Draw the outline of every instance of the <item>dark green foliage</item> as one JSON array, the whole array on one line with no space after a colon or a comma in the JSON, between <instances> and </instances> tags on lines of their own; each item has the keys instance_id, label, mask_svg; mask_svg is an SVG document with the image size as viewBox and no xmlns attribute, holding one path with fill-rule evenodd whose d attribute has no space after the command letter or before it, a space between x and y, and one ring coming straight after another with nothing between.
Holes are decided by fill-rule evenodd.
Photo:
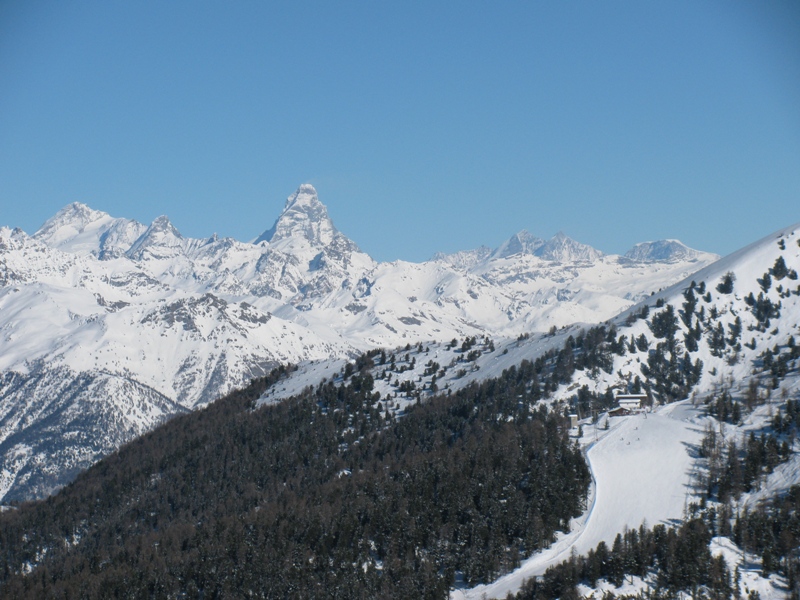
<instances>
[{"instance_id":1,"label":"dark green foliage","mask_svg":"<svg viewBox=\"0 0 800 600\"><path fill-rule=\"evenodd\" d=\"M644 333L642 332L636 340L636 345L637 349L641 352L646 352L649 348L649 343Z\"/></svg>"},{"instance_id":2,"label":"dark green foliage","mask_svg":"<svg viewBox=\"0 0 800 600\"><path fill-rule=\"evenodd\" d=\"M694 330L689 330L684 336L684 342L687 352L696 352L698 349L698 345L697 340L694 334Z\"/></svg>"},{"instance_id":3,"label":"dark green foliage","mask_svg":"<svg viewBox=\"0 0 800 600\"><path fill-rule=\"evenodd\" d=\"M634 313L629 314L626 320L626 324L630 326L638 319L645 319L648 317L650 308L646 303L640 310Z\"/></svg>"},{"instance_id":4,"label":"dark green foliage","mask_svg":"<svg viewBox=\"0 0 800 600\"><path fill-rule=\"evenodd\" d=\"M675 334L678 329L677 320L673 306L667 303L664 311L654 314L651 321L650 326L651 331L656 338L660 338L673 339Z\"/></svg>"},{"instance_id":5,"label":"dark green foliage","mask_svg":"<svg viewBox=\"0 0 800 600\"><path fill-rule=\"evenodd\" d=\"M617 586L621 585L626 575L644 576L655 570L661 592L655 598L679 598L678 592L685 590L695 593L701 586L715 598L729 598L732 592L731 577L723 558L712 558L709 548L712 535L705 518L697 517L689 520L677 528L668 528L659 524L649 530L642 526L637 529L630 529L617 536L611 548L602 542L585 556L573 557L559 565L549 568L541 579L529 579L516 596L517 600L545 600L570 597L579 582L594 587L598 579L603 578Z\"/></svg>"},{"instance_id":6,"label":"dark green foliage","mask_svg":"<svg viewBox=\"0 0 800 600\"><path fill-rule=\"evenodd\" d=\"M353 364L348 362L345 366L343 373L343 379L347 379L352 375L355 370L355 368Z\"/></svg>"},{"instance_id":7,"label":"dark green foliage","mask_svg":"<svg viewBox=\"0 0 800 600\"><path fill-rule=\"evenodd\" d=\"M477 342L476 338L474 337L467 337L462 344L461 349L462 353L468 352Z\"/></svg>"},{"instance_id":8,"label":"dark green foliage","mask_svg":"<svg viewBox=\"0 0 800 600\"><path fill-rule=\"evenodd\" d=\"M582 510L590 476L580 451L568 441L566 420L542 407L531 412L537 371L531 362L505 372L502 377L419 405L396 421L371 394L371 374L365 370L372 357L360 358L346 383L329 382L281 404L254 409L254 401L282 374L278 372L195 413L175 419L106 458L52 498L0 514L1 596L14 598L78 597L127 598L170 597L312 597L366 598L387 597L446 598L456 570L470 583L485 582L516 566L520 557L552 542L554 533ZM19 575L25 562L39 565L30 576Z\"/></svg>"},{"instance_id":9,"label":"dark green foliage","mask_svg":"<svg viewBox=\"0 0 800 600\"><path fill-rule=\"evenodd\" d=\"M785 411L778 411L773 418L772 426L776 433L786 435L796 436L800 425L800 400L787 399Z\"/></svg>"},{"instance_id":10,"label":"dark green foliage","mask_svg":"<svg viewBox=\"0 0 800 600\"><path fill-rule=\"evenodd\" d=\"M712 355L718 357L722 356L726 346L726 341L725 334L722 323L718 322L717 321L716 326L708 328L708 340L707 342Z\"/></svg>"},{"instance_id":11,"label":"dark green foliage","mask_svg":"<svg viewBox=\"0 0 800 600\"><path fill-rule=\"evenodd\" d=\"M693 363L688 352L681 354L675 349L671 352L667 342L661 342L656 347L655 351L649 353L646 364L641 365L642 374L649 380L647 384L658 397L668 401L686 397L692 388L701 379L703 363L697 358Z\"/></svg>"},{"instance_id":12,"label":"dark green foliage","mask_svg":"<svg viewBox=\"0 0 800 600\"><path fill-rule=\"evenodd\" d=\"M473 349L468 352L466 356L466 360L469 362L472 362L478 359L481 355L481 351L477 350L478 349Z\"/></svg>"},{"instance_id":13,"label":"dark green foliage","mask_svg":"<svg viewBox=\"0 0 800 600\"><path fill-rule=\"evenodd\" d=\"M782 444L775 434L766 431L758 435L752 432L741 450L733 440L725 443L723 438L717 434L713 427L708 427L700 447L700 455L707 459L707 472L699 483L705 491L706 497L724 503L737 498L744 492L751 492L759 489L762 479L774 470L777 465L788 460L790 453L788 445ZM708 403L709 412L720 418L736 424L741 418L741 408L738 402L732 400L729 394L725 392L715 400Z\"/></svg>"},{"instance_id":14,"label":"dark green foliage","mask_svg":"<svg viewBox=\"0 0 800 600\"><path fill-rule=\"evenodd\" d=\"M761 278L757 280L759 284L764 292L768 292L772 284L772 280L770 275L767 271Z\"/></svg>"},{"instance_id":15,"label":"dark green foliage","mask_svg":"<svg viewBox=\"0 0 800 600\"><path fill-rule=\"evenodd\" d=\"M800 557L797 552L800 547L800 486L793 486L787 493L768 502L760 504L753 510L744 512L737 516L733 529L734 541L747 551L762 557L762 572L766 574L773 572L780 572L786 576L789 582L791 597L797 597L800 592Z\"/></svg>"},{"instance_id":16,"label":"dark green foliage","mask_svg":"<svg viewBox=\"0 0 800 600\"><path fill-rule=\"evenodd\" d=\"M729 392L726 390L719 395L709 397L706 401L708 412L718 420L733 424L740 424L742 415L741 405L738 401L734 400Z\"/></svg>"},{"instance_id":17,"label":"dark green foliage","mask_svg":"<svg viewBox=\"0 0 800 600\"><path fill-rule=\"evenodd\" d=\"M765 350L760 356L762 363L762 370L771 374L773 381L773 389L777 388L779 381L786 377L787 374L797 369L796 361L800 354L800 350L795 346L789 346L788 351L784 352L776 345L775 348ZM794 339L790 338L791 342Z\"/></svg>"},{"instance_id":18,"label":"dark green foliage","mask_svg":"<svg viewBox=\"0 0 800 600\"><path fill-rule=\"evenodd\" d=\"M535 373L531 385L541 385L546 396L550 390L556 390L558 385L570 382L576 370L604 371L610 373L613 367L613 352L624 352L624 348L619 347L620 342L614 339L616 329L609 329L601 325L582 332L576 336L569 336L563 347L558 351L553 350L549 351L535 361L533 365ZM524 366L528 361L523 361Z\"/></svg>"},{"instance_id":19,"label":"dark green foliage","mask_svg":"<svg viewBox=\"0 0 800 600\"><path fill-rule=\"evenodd\" d=\"M770 326L770 319L777 318L780 316L780 311L781 305L779 301L776 305L769 298L760 292L757 299L753 299L752 293L744 300L751 306L751 310L758 321L766 328Z\"/></svg>"},{"instance_id":20,"label":"dark green foliage","mask_svg":"<svg viewBox=\"0 0 800 600\"><path fill-rule=\"evenodd\" d=\"M635 598L679 599L687 593L696 598L730 599L741 583L738 568L732 577L722 556L712 557L709 546L714 535L730 536L740 548L761 558L761 576L776 572L787 578L790 598L800 598L800 486L794 486L785 493L734 516L728 503L702 511L695 505L690 506L690 518L677 528L668 528L660 524L648 530L643 525L636 529L627 530L617 536L611 548L602 542L585 556L572 556L569 560L548 569L542 578L528 580L516 596L517 600L545 600L574 597L579 582L594 588L601 577L619 587L629 575L656 579L656 588Z\"/></svg>"},{"instance_id":21,"label":"dark green foliage","mask_svg":"<svg viewBox=\"0 0 800 600\"><path fill-rule=\"evenodd\" d=\"M779 281L788 275L788 269L783 256L779 256L776 260L774 265L770 272L775 279Z\"/></svg>"},{"instance_id":22,"label":"dark green foliage","mask_svg":"<svg viewBox=\"0 0 800 600\"><path fill-rule=\"evenodd\" d=\"M723 276L722 281L718 284L716 288L719 293L724 294L729 294L733 292L734 284L735 280L735 276L732 272L728 272Z\"/></svg>"},{"instance_id":23,"label":"dark green foliage","mask_svg":"<svg viewBox=\"0 0 800 600\"><path fill-rule=\"evenodd\" d=\"M588 387L585 385L578 389L578 393L572 398L570 403L571 409L576 411L581 415L596 415L601 411L614 407L617 403L613 393L610 389L604 394L597 394L589 391Z\"/></svg>"},{"instance_id":24,"label":"dark green foliage","mask_svg":"<svg viewBox=\"0 0 800 600\"><path fill-rule=\"evenodd\" d=\"M627 351L627 346L626 339L624 335L620 335L618 339L614 340L613 338L610 342L610 348L611 352L620 356L624 356Z\"/></svg>"},{"instance_id":25,"label":"dark green foliage","mask_svg":"<svg viewBox=\"0 0 800 600\"><path fill-rule=\"evenodd\" d=\"M733 347L737 344L741 337L742 331L742 325L741 318L737 316L733 324L729 324L730 336L728 340L728 344Z\"/></svg>"},{"instance_id":26,"label":"dark green foliage","mask_svg":"<svg viewBox=\"0 0 800 600\"><path fill-rule=\"evenodd\" d=\"M692 286L684 292L685 303L684 301L681 313L681 318L687 327L691 328L692 317L694 314L695 309L697 305L697 299L694 294Z\"/></svg>"}]
</instances>

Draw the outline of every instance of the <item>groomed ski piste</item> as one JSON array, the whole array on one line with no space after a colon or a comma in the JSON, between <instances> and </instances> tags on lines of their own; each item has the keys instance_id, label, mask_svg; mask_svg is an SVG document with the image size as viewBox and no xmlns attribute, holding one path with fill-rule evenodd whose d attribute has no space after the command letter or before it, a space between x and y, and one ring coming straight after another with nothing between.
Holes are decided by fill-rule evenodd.
<instances>
[{"instance_id":1,"label":"groomed ski piste","mask_svg":"<svg viewBox=\"0 0 800 600\"><path fill-rule=\"evenodd\" d=\"M554 544L524 561L519 568L490 584L452 591L450 600L471 600L503 598L518 591L526 579L544 574L547 568L568 559L572 553L584 555L604 540L610 547L617 534L645 523L646 528L657 524L676 525L684 518L689 503L698 500L692 486L695 472L699 467L696 457L708 416L688 399L634 415L609 418L609 429L604 429L606 416L599 418L596 426L584 425L582 439L594 481L585 513L570 523L570 532L562 535ZM762 599L785 597L779 578L764 579L760 576L758 559L742 560L741 551L727 538L715 538L711 548L714 555L724 554L732 572L736 564L741 564L742 588L758 591ZM636 593L647 587L646 583L635 577L619 588L601 581L598 585L599 597L606 588L617 594ZM793 460L777 469L775 480L796 481L797 461ZM591 597L592 589L582 586L579 590L584 597Z\"/></svg>"},{"instance_id":2,"label":"groomed ski piste","mask_svg":"<svg viewBox=\"0 0 800 600\"><path fill-rule=\"evenodd\" d=\"M676 522L682 518L689 499L694 462L692 448L699 445L703 434L703 414L687 400L661 407L657 410L624 417L610 417L608 430L604 429L606 417L601 417L595 426L584 426L582 442L587 444L587 458L594 478L586 512L571 523L571 531L545 550L532 556L516 570L488 585L481 585L469 590L456 590L451 595L451 600L477 600L483 598L505 598L509 592L516 593L526 579L543 574L547 568L568 559L571 553L584 554L602 541L611 545L616 535L626 528L636 528L644 522L649 525Z\"/></svg>"}]
</instances>

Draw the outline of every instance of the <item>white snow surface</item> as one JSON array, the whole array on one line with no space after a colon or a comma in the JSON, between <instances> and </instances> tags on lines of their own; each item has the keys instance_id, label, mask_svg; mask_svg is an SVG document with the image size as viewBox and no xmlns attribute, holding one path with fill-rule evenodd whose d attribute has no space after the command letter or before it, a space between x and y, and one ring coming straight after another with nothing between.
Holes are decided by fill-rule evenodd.
<instances>
[{"instance_id":1,"label":"white snow surface","mask_svg":"<svg viewBox=\"0 0 800 600\"><path fill-rule=\"evenodd\" d=\"M759 354L800 335L800 284L787 277L764 291L758 281L780 255L790 269L800 270L800 224L783 229L725 258L692 250L673 240L639 244L625 257L606 255L559 234L547 242L521 231L494 251L485 247L420 263L376 263L335 228L312 186L304 185L289 198L277 222L252 244L213 236L205 240L184 238L165 216L147 226L72 203L32 235L0 228L0 500L16 485L41 477L40 489L48 489L47 476L95 461L104 453L180 411L200 406L281 362L299 363L299 370L268 391L260 402L276 402L340 375L347 361L362 350L384 347L405 370L383 378L380 364L373 369L376 389L398 415L413 398L397 392L402 382L412 382L425 398L432 394L428 365L438 363L437 389L456 389L560 347L586 325L612 323L626 339L653 335L646 320L630 318L646 303L654 315L657 301L672 304L678 316L690 281L705 285L710 301L697 294L699 307L716 313L727 334L737 316L743 324L742 346L714 357L704 338L691 358L703 360L702 378L695 390L698 400L725 387L741 395L752 377L759 378ZM555 544L525 561L519 569L490 584L452 592L453 599L501 598L551 565L613 539L623 528L674 522L683 516L696 463L690 450L701 439L705 417L687 400L649 413L611 419L608 432L585 424L583 439L594 480L587 510ZM601 393L610 388L624 389L647 363L648 351L634 350L615 357L611 372L579 372L554 394L553 401L569 399L580 385ZM741 499L753 504L800 482L800 459L796 456L771 474L762 490ZM745 299L751 292L781 304L780 315L767 328L759 327ZM43 420L63 419L63 446L56 457L35 438ZM769 598L779 584L751 575L747 585ZM88 447L69 441L87 436L80 415L98 414ZM761 407L733 436L762 425L768 407ZM733 294L720 294L715 287L728 271L736 276ZM465 337L475 336L478 355L468 360L459 345ZM796 396L800 388L796 376L782 382L784 393ZM734 553L727 540L716 540L715 552ZM688 328L679 318L679 345Z\"/></svg>"},{"instance_id":2,"label":"white snow surface","mask_svg":"<svg viewBox=\"0 0 800 600\"><path fill-rule=\"evenodd\" d=\"M628 417L612 425L611 432L588 450L587 456L596 482L596 495L584 517L574 522L572 531L543 552L532 557L517 570L488 585L453 592L453 598L505 597L508 591L517 591L525 578L543 573L547 567L568 558L573 549L581 555L602 540L609 542L625 527L638 527L644 519L650 525L681 517L692 470L698 468L687 452L688 445L697 444L702 436L702 418L684 401L647 416ZM702 306L707 316L714 310L719 317L702 325L706 327L720 321L727 336L736 317L742 321L742 344L736 349L727 344L721 357L712 353L704 336L692 358L701 360L704 366L700 382L693 390L697 402L726 388L739 399L753 379L761 395L773 393L795 398L800 387L796 372L785 379L778 392L772 392L769 378L759 370L760 356L765 350L786 347L790 338L800 336L800 285L797 278L774 279L766 292L760 282L780 256L789 268L800 272L800 224L795 224L768 236L726 257L647 299L651 314L663 310L657 303L672 304L677 317L682 309L685 290L694 282L704 284L711 301L698 298L698 308ZM647 361L649 351L637 350L615 358L611 373L577 372L571 383L556 391L555 398L569 398L577 387L585 385L592 391L603 393L610 388L624 390L634 376L646 380L641 368ZM742 497L741 504L752 504L777 494L800 482L800 460L796 454L789 462L779 466L759 492ZM745 299L751 292L755 298L761 294L780 307L780 316L772 320L768 327L760 326ZM646 320L628 320L642 305L622 313L611 320L627 338L644 335L652 339L652 333ZM745 436L749 430L763 427L772 408L767 404L757 409L741 427L729 428L729 436ZM735 277L733 293L719 293L717 286L728 272ZM754 578L751 589L764 589L765 598L776 597L773 582L757 583ZM687 327L679 318L677 339L682 340ZM641 461L635 459L639 451L643 452Z\"/></svg>"},{"instance_id":3,"label":"white snow surface","mask_svg":"<svg viewBox=\"0 0 800 600\"><path fill-rule=\"evenodd\" d=\"M747 598L751 591L756 591L763 600L768 600L782 598L788 598L787 583L783 577L773 574L766 578L762 575L760 558L745 553L728 538L720 537L714 537L710 547L713 556L723 556L731 573L733 573L738 565L740 572L739 592L743 598Z\"/></svg>"},{"instance_id":4,"label":"white snow surface","mask_svg":"<svg viewBox=\"0 0 800 600\"><path fill-rule=\"evenodd\" d=\"M33 381L44 395L49 372L76 379L102 377L129 379L138 398L103 398L130 422L123 431L141 431L157 424L146 415L161 414L169 403L186 410L201 406L279 364L345 359L372 348L401 348L408 344L437 344L469 336L494 338L498 349L466 364L452 365L438 387L457 387L497 372L542 351L534 345L564 344L561 332L577 323L601 323L715 262L718 256L694 251L662 260L638 260L603 254L560 233L546 241L521 231L495 251L468 252L451 261L441 254L435 261L377 263L335 228L314 187L305 184L289 197L279 218L253 244L215 236L204 239L184 238L166 216L146 225L113 217L77 203L64 208L31 237L19 230L0 229L0 396L13 416L0 423L0 442L35 426L38 418L25 398ZM158 397L159 411L122 409ZM588 383L594 390L615 383L604 375ZM0 468L11 468L2 459L16 454L13 448L0 447ZM627 371L639 356L622 358L617 366ZM383 393L393 392L395 381L377 384ZM766 334L757 339L757 351L770 341ZM515 343L521 334L531 335L524 343ZM36 442L23 434L18 443ZM104 426L98 424L96 435L104 435ZM559 335L542 335L555 327Z\"/></svg>"},{"instance_id":5,"label":"white snow surface","mask_svg":"<svg viewBox=\"0 0 800 600\"><path fill-rule=\"evenodd\" d=\"M456 590L451 593L452 600L468 600L484 598L505 598L508 593L518 591L525 579L543 574L547 568L568 559L573 551L583 555L603 540L610 546L616 536L627 528L638 528L643 522L650 526L658 523L673 524L683 518L687 500L692 493L691 484L694 461L690 449L699 443L703 436L702 415L688 400L662 407L653 412L624 417L611 417L608 431L584 425L584 441L589 441L587 456L594 482L587 510L580 518L573 520L571 531L547 549L532 556L517 569L494 582L467 590ZM600 438L593 442L595 434Z\"/></svg>"},{"instance_id":6,"label":"white snow surface","mask_svg":"<svg viewBox=\"0 0 800 600\"><path fill-rule=\"evenodd\" d=\"M73 371L102 370L130 376L188 407L205 403L277 363L347 357L365 349L478 335L506 337L582 322L593 323L608 319L656 289L679 279L718 258L710 253L686 262L633 264L618 257L604 256L559 234L548 243L519 246L532 252L547 248L560 260L549 260L526 252L495 258L486 255L469 269L442 261L376 263L335 228L312 186L303 185L291 196L276 223L254 245L215 237L202 240L182 237L166 216L159 217L148 227L126 219L118 219L75 202L58 213L33 236L3 228L0 235L0 371L27 373L36 361L69 366ZM209 387L212 372L222 367L230 376L226 384Z\"/></svg>"}]
</instances>

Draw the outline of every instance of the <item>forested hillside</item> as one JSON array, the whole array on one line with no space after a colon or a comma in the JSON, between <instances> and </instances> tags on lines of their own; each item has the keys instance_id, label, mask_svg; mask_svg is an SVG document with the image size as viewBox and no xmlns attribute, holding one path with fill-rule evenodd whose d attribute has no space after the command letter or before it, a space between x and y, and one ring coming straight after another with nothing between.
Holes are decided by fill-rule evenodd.
<instances>
[{"instance_id":1,"label":"forested hillside","mask_svg":"<svg viewBox=\"0 0 800 600\"><path fill-rule=\"evenodd\" d=\"M581 451L568 439L566 420L536 403L529 379L515 369L496 379L414 406L398 417L384 407L372 391L371 377L365 369L337 382L327 382L288 402L254 409L255 399L283 374L281 369L197 413L179 417L103 460L56 496L0 514L3 596L24 598L131 597L323 597L356 598L395 597L445 598L456 577L470 584L488 581L516 566L521 558L550 543L554 534L583 510L590 479Z\"/></svg>"},{"instance_id":2,"label":"forested hillside","mask_svg":"<svg viewBox=\"0 0 800 600\"><path fill-rule=\"evenodd\" d=\"M217 237L185 238L165 215L148 225L73 203L59 211L34 234L0 227L0 502L44 498L97 460L175 415L202 407L281 364L350 359L369 349L444 342L455 337L512 337L577 322L596 323L613 316L655 290L674 283L719 258L675 243L638 246L631 256L606 255L559 234L547 242L522 231L492 252L465 253L477 261L444 255L424 263L376 262L336 228L312 185L302 185L288 199L277 220L252 243Z\"/></svg>"},{"instance_id":3,"label":"forested hillside","mask_svg":"<svg viewBox=\"0 0 800 600\"><path fill-rule=\"evenodd\" d=\"M791 579L797 547L792 531L773 531L771 541L758 517L733 513L729 503L756 492L777 466L794 460L798 383L799 247L797 228L790 228L747 248L602 325L556 329L529 339L525 334L497 345L487 336L395 350L372 350L353 360L318 365L304 373L285 366L196 413L181 416L115 452L57 495L39 503L21 504L0 515L1 594L11 597L231 597L243 594L265 597L447 597L455 585L462 589L491 582L553 542L555 534L586 509L591 476L575 437L588 444L577 426L570 437L565 413L576 411L598 436L601 414L615 404L614 392L644 392L657 404L692 398L718 423L731 424L731 429L711 427L693 454L695 508L687 509L686 522L670 531L664 523L638 530L636 541L620 531L620 549L610 545L556 569L522 589L523 597L545 598L568 594L600 577L612 583L643 573L668 596L697 589L728 597L732 574L711 556L712 534L727 535L739 527L764 533L736 538L746 548L762 553L759 562ZM757 513L769 516L793 511L786 506ZM264 394L278 387L294 396Z\"/></svg>"}]
</instances>

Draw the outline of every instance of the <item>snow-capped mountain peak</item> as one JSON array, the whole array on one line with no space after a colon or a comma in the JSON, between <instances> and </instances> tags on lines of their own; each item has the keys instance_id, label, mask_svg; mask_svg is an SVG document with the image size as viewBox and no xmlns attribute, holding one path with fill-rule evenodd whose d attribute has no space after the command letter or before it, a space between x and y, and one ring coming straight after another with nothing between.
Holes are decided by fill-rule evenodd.
<instances>
[{"instance_id":1,"label":"snow-capped mountain peak","mask_svg":"<svg viewBox=\"0 0 800 600\"><path fill-rule=\"evenodd\" d=\"M523 230L514 235L501 245L493 254L493 258L504 258L518 254L533 254L541 247L545 244L545 241L535 236L523 229Z\"/></svg>"},{"instance_id":2,"label":"snow-capped mountain peak","mask_svg":"<svg viewBox=\"0 0 800 600\"><path fill-rule=\"evenodd\" d=\"M538 247L534 253L537 256L544 259L560 262L593 261L599 260L604 254L588 245L575 241L562 232L558 232L555 236Z\"/></svg>"},{"instance_id":3,"label":"snow-capped mountain peak","mask_svg":"<svg viewBox=\"0 0 800 600\"><path fill-rule=\"evenodd\" d=\"M175 249L181 248L183 244L183 237L172 224L167 216L163 215L156 218L143 234L133 244L127 254L131 259L141 260L146 252L150 254L155 258L166 258L175 254Z\"/></svg>"},{"instance_id":4,"label":"snow-capped mountain peak","mask_svg":"<svg viewBox=\"0 0 800 600\"><path fill-rule=\"evenodd\" d=\"M469 269L489 259L496 252L491 248L485 245L472 250L459 251L454 253L446 253L438 252L432 257L431 261L438 261L446 263L457 269Z\"/></svg>"},{"instance_id":5,"label":"snow-capped mountain peak","mask_svg":"<svg viewBox=\"0 0 800 600\"><path fill-rule=\"evenodd\" d=\"M80 255L94 255L101 259L106 259L121 256L147 228L135 220L120 218L115 218L104 212L95 210L80 202L75 202L63 208L44 224L32 237L54 248L67 252Z\"/></svg>"},{"instance_id":6,"label":"snow-capped mountain peak","mask_svg":"<svg viewBox=\"0 0 800 600\"><path fill-rule=\"evenodd\" d=\"M303 184L288 198L281 214L275 222L273 226L256 239L255 243L266 241L273 244L283 240L294 238L302 238L308 241L312 246L321 247L329 245L338 233L330 218L326 206L319 201L315 188L309 184Z\"/></svg>"},{"instance_id":7,"label":"snow-capped mountain peak","mask_svg":"<svg viewBox=\"0 0 800 600\"><path fill-rule=\"evenodd\" d=\"M90 223L111 218L108 214L91 208L85 204L78 202L73 202L60 210L53 217L46 221L33 237L52 244L56 244L70 236L83 231Z\"/></svg>"},{"instance_id":8,"label":"snow-capped mountain peak","mask_svg":"<svg viewBox=\"0 0 800 600\"><path fill-rule=\"evenodd\" d=\"M627 252L624 256L629 259L642 262L666 262L678 260L693 260L699 257L703 253L688 247L678 240L669 239L650 242L645 242L637 244Z\"/></svg>"},{"instance_id":9,"label":"snow-capped mountain peak","mask_svg":"<svg viewBox=\"0 0 800 600\"><path fill-rule=\"evenodd\" d=\"M64 386L74 385L103 412L88 420L91 431L59 446L65 465L79 464L71 458L106 452L169 415L202 404L280 363L345 356L366 349L484 335L513 338L577 322L595 323L608 320L640 299L689 275L709 262L707 254L692 262L648 263L609 257L590 263L600 253L561 234L546 242L522 230L495 251L487 247L422 263L376 263L335 227L312 185L302 185L289 197L273 227L252 244L215 236L198 239L183 237L165 215L154 220L149 226L73 204L60 211L32 238L20 231L0 230L0 499L11 488L36 493L30 473L40 473L50 490L64 473L44 474L31 457L53 451L41 445L38 414L46 415L47 428L58 418L62 431L71 431L68 417L81 412ZM62 400L63 418L41 412L28 386L35 386L40 402L52 407L54 399ZM108 436L108 423L125 414L124 433ZM144 415L127 410L141 405Z\"/></svg>"}]
</instances>

